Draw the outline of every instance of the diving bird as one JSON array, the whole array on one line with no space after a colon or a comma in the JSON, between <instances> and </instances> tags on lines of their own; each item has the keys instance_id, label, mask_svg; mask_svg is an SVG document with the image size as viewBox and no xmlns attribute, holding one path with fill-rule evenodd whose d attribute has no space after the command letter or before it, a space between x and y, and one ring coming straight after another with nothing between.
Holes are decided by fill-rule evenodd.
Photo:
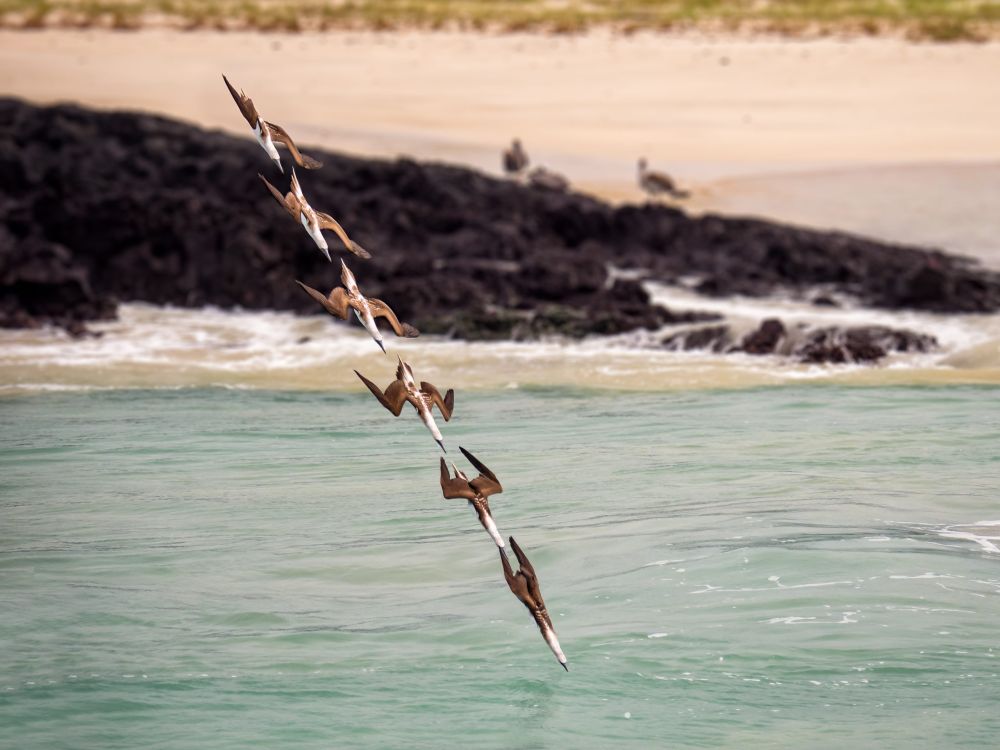
<instances>
[{"instance_id":1,"label":"diving bird","mask_svg":"<svg viewBox=\"0 0 1000 750\"><path fill-rule=\"evenodd\" d=\"M460 451L480 473L476 478L471 480L452 463L455 475L451 476L444 458L440 457L440 482L444 499L464 498L474 507L480 522L493 539L499 548L504 549L504 543L493 520L487 499L490 495L502 493L503 489L497 477L473 455L460 446Z\"/></svg>"},{"instance_id":2,"label":"diving bird","mask_svg":"<svg viewBox=\"0 0 1000 750\"><path fill-rule=\"evenodd\" d=\"M275 198L296 221L300 223L328 260L332 261L326 240L322 234L322 229L329 229L336 233L348 251L364 259L370 258L371 254L350 238L338 222L327 214L315 211L305 199L293 168L291 180L292 191L283 196L262 174L257 174Z\"/></svg>"},{"instance_id":3,"label":"diving bird","mask_svg":"<svg viewBox=\"0 0 1000 750\"><path fill-rule=\"evenodd\" d=\"M356 374L385 408L398 418L404 404L408 401L416 410L423 422L443 451L446 452L441 434L434 420L431 408L436 405L446 422L450 421L454 404L454 391L450 388L443 398L437 388L424 380L417 386L410 365L400 359L397 369L396 378L386 389L384 393L372 382L355 370Z\"/></svg>"},{"instance_id":4,"label":"diving bird","mask_svg":"<svg viewBox=\"0 0 1000 750\"><path fill-rule=\"evenodd\" d=\"M508 539L521 568L514 574L503 548L499 550L505 579L511 591L528 609L547 643L561 665L568 671L567 660L561 649L539 588L536 574L529 561L512 536Z\"/></svg>"},{"instance_id":5,"label":"diving bird","mask_svg":"<svg viewBox=\"0 0 1000 750\"><path fill-rule=\"evenodd\" d=\"M528 181L532 186L539 187L558 192L565 192L569 187L569 182L564 176L540 166L532 170L528 175Z\"/></svg>"},{"instance_id":6,"label":"diving bird","mask_svg":"<svg viewBox=\"0 0 1000 750\"><path fill-rule=\"evenodd\" d=\"M399 321L390 307L380 300L373 298L366 298L361 292L352 273L341 259L342 270L341 275L342 286L335 287L325 298L319 291L308 286L300 281L296 282L330 314L344 320L348 318L349 309L353 309L356 317L368 331L385 354L385 350L381 334L375 323L375 317L385 317L397 336L411 338L419 335L419 331L411 325Z\"/></svg>"},{"instance_id":7,"label":"diving bird","mask_svg":"<svg viewBox=\"0 0 1000 750\"><path fill-rule=\"evenodd\" d=\"M251 99L241 91L238 93L223 74L224 81L241 113L253 130L258 142L271 159L283 174L283 169L279 155L276 148L275 142L282 143L287 147L295 162L300 166L307 169L316 169L322 167L322 162L301 153L285 130L276 124L265 121L261 118Z\"/></svg>"},{"instance_id":8,"label":"diving bird","mask_svg":"<svg viewBox=\"0 0 1000 750\"><path fill-rule=\"evenodd\" d=\"M529 166L529 159L519 139L515 138L512 142L511 147L505 150L502 155L502 162L504 169L508 176L518 176Z\"/></svg>"},{"instance_id":9,"label":"diving bird","mask_svg":"<svg viewBox=\"0 0 1000 750\"><path fill-rule=\"evenodd\" d=\"M671 177L661 172L650 171L645 157L638 160L638 179L640 187L651 196L666 194L675 199L685 199L691 196L689 191L679 189Z\"/></svg>"}]
</instances>

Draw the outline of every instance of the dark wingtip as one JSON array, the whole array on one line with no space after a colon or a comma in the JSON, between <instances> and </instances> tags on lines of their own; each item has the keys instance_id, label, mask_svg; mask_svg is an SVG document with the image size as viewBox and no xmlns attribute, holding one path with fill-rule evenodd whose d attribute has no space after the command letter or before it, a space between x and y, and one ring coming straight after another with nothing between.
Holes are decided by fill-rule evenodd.
<instances>
[{"instance_id":1,"label":"dark wingtip","mask_svg":"<svg viewBox=\"0 0 1000 750\"><path fill-rule=\"evenodd\" d=\"M566 670L565 671L569 672L568 666L567 663L563 662L561 662L562 667Z\"/></svg>"},{"instance_id":2,"label":"dark wingtip","mask_svg":"<svg viewBox=\"0 0 1000 750\"><path fill-rule=\"evenodd\" d=\"M385 355L387 353L386 349L382 341L380 341L376 340L376 342L379 346Z\"/></svg>"},{"instance_id":3,"label":"dark wingtip","mask_svg":"<svg viewBox=\"0 0 1000 750\"><path fill-rule=\"evenodd\" d=\"M436 441L439 445L444 453L447 453L447 451L442 440L436 440Z\"/></svg>"}]
</instances>

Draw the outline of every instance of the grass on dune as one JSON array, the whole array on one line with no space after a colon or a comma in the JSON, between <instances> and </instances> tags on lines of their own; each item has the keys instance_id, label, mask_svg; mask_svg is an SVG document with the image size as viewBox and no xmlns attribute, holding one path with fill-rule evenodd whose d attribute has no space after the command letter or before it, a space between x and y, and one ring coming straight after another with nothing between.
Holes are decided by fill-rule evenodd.
<instances>
[{"instance_id":1,"label":"grass on dune","mask_svg":"<svg viewBox=\"0 0 1000 750\"><path fill-rule=\"evenodd\" d=\"M254 29L268 31L320 30L333 28L382 29L411 28L576 33L600 26L627 33L642 30L692 29L775 33L793 36L836 34L868 35L903 34L911 38L941 41L1000 39L1000 0L0 0L0 26L23 28L93 26L127 29L159 24L189 28Z\"/></svg>"}]
</instances>

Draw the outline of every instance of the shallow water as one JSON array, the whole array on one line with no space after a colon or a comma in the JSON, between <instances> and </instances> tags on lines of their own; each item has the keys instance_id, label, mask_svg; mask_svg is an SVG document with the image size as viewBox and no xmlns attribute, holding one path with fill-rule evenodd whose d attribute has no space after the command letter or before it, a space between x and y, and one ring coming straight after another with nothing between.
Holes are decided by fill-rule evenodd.
<instances>
[{"instance_id":1,"label":"shallow water","mask_svg":"<svg viewBox=\"0 0 1000 750\"><path fill-rule=\"evenodd\" d=\"M21 748L475 747L991 747L1000 728L996 625L1000 611L1000 509L1000 390L994 387L857 388L812 386L646 393L565 388L459 392L454 420L442 428L453 460L463 444L496 470L506 489L492 504L501 532L515 535L533 561L572 671L561 671L521 606L504 588L495 549L466 504L439 497L436 446L410 412L395 420L369 398L351 394L201 389L43 394L0 398L0 746Z\"/></svg>"}]
</instances>

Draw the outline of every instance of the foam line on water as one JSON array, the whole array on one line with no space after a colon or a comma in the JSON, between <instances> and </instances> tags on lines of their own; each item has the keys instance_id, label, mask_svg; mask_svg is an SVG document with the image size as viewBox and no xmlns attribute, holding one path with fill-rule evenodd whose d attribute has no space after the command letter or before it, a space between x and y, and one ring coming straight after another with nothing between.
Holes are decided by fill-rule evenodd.
<instances>
[{"instance_id":1,"label":"foam line on water","mask_svg":"<svg viewBox=\"0 0 1000 750\"><path fill-rule=\"evenodd\" d=\"M939 316L864 310L819 310L791 300L708 300L674 288L662 302L689 309L708 308L731 316L732 321L778 315L789 321L788 311L823 324L841 322L906 325L938 335L945 351L928 354L898 354L875 367L862 365L834 366L801 364L778 356L724 355L703 351L673 352L656 347L660 333L642 332L572 341L551 339L535 342L464 342L429 336L406 340L387 337L388 358L359 326L343 324L321 316L302 317L287 313L184 309L138 304L121 305L119 320L92 325L102 336L75 339L56 329L0 331L0 387L5 393L62 388L206 387L210 386L282 389L358 390L352 369L390 379L395 353L419 365L419 375L446 387L516 388L532 384L606 387L643 390L748 387L812 381L855 382L869 384L919 382L1000 382L1000 316Z\"/></svg>"}]
</instances>

